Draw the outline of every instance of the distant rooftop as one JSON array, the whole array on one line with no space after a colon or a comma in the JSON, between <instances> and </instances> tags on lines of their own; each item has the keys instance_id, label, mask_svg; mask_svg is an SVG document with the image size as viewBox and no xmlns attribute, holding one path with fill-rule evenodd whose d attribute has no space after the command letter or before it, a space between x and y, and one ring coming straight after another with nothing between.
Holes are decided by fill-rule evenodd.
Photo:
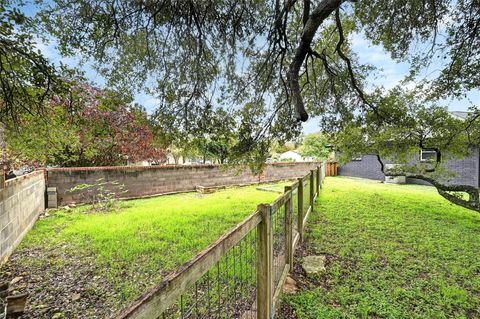
<instances>
[{"instance_id":1,"label":"distant rooftop","mask_svg":"<svg viewBox=\"0 0 480 319\"><path fill-rule=\"evenodd\" d=\"M450 111L449 113L454 117L458 119L463 120L467 119L468 116L470 112L464 111Z\"/></svg>"}]
</instances>

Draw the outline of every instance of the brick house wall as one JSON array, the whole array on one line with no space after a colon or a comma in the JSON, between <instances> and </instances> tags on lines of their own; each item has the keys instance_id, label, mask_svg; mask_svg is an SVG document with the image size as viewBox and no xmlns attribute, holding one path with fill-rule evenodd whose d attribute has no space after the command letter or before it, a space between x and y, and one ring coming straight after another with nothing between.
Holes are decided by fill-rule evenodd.
<instances>
[{"instance_id":1,"label":"brick house wall","mask_svg":"<svg viewBox=\"0 0 480 319\"><path fill-rule=\"evenodd\" d=\"M448 160L445 164L445 168L455 175L443 181L447 184L454 185L468 185L476 187L480 187L480 155L478 147L473 147L469 156L459 159ZM343 165L338 168L338 175L365 178L383 181L386 177L381 170L381 167L375 155L363 155L359 161L351 161ZM406 182L417 184L425 184L429 185L429 183L421 180L417 180L409 178ZM384 160L382 161L386 164L391 162Z\"/></svg>"},{"instance_id":2,"label":"brick house wall","mask_svg":"<svg viewBox=\"0 0 480 319\"><path fill-rule=\"evenodd\" d=\"M478 188L480 185L479 177L480 175L480 159L479 148L477 147L472 149L471 155L464 158L460 159L451 160L445 163L445 168L456 174L446 183L455 184L468 185L473 186Z\"/></svg>"},{"instance_id":3,"label":"brick house wall","mask_svg":"<svg viewBox=\"0 0 480 319\"><path fill-rule=\"evenodd\" d=\"M338 171L338 175L343 176L347 176L364 178L383 181L385 178L385 176L381 170L381 166L376 157L376 155L363 155L360 160L354 160L347 163L339 166Z\"/></svg>"}]
</instances>

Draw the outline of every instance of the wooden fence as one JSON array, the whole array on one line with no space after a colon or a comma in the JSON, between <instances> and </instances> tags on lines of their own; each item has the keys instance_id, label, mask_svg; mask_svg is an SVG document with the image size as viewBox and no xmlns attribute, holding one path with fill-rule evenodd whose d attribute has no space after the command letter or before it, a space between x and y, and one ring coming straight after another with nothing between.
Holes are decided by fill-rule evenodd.
<instances>
[{"instance_id":1,"label":"wooden fence","mask_svg":"<svg viewBox=\"0 0 480 319\"><path fill-rule=\"evenodd\" d=\"M287 275L293 268L293 256L297 244L303 240L304 228L325 177L327 168L323 163L311 172L285 188L285 192L271 204L260 204L255 212L211 245L173 273L164 278L160 284L137 300L115 317L116 319L193 318L214 318L269 319L274 317L275 310Z\"/></svg>"},{"instance_id":2,"label":"wooden fence","mask_svg":"<svg viewBox=\"0 0 480 319\"><path fill-rule=\"evenodd\" d=\"M338 172L338 167L337 162L327 162L326 165L326 176L337 176Z\"/></svg>"}]
</instances>

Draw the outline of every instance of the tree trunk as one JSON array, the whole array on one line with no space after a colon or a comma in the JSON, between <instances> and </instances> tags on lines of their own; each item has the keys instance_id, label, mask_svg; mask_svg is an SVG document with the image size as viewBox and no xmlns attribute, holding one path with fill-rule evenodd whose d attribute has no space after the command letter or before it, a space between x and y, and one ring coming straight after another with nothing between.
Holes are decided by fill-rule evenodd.
<instances>
[{"instance_id":1,"label":"tree trunk","mask_svg":"<svg viewBox=\"0 0 480 319\"><path fill-rule=\"evenodd\" d=\"M287 79L291 94L292 102L295 108L298 120L300 120L304 122L308 120L308 114L305 109L301 92L299 80L299 75L301 67L308 53L311 49L311 44L316 33L319 27L327 17L334 12L345 1L341 0L323 0L311 13L308 17L304 17L305 23L299 44L295 51L294 56L289 66L289 70L287 75Z\"/></svg>"}]
</instances>

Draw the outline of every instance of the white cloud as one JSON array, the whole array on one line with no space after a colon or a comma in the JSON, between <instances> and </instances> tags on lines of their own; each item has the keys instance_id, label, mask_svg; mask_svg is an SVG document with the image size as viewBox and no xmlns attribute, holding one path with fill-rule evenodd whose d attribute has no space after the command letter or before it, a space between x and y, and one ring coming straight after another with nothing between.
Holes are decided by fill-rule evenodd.
<instances>
[{"instance_id":1,"label":"white cloud","mask_svg":"<svg viewBox=\"0 0 480 319\"><path fill-rule=\"evenodd\" d=\"M376 64L383 62L391 62L393 61L385 51L382 47L372 44L362 33L356 33L351 39L351 44L354 51L358 53L360 58L361 62L365 63L369 63Z\"/></svg>"},{"instance_id":2,"label":"white cloud","mask_svg":"<svg viewBox=\"0 0 480 319\"><path fill-rule=\"evenodd\" d=\"M157 98L151 95L146 94L144 93L140 93L135 96L134 101L145 107L148 113L152 113L160 104L160 99Z\"/></svg>"},{"instance_id":3,"label":"white cloud","mask_svg":"<svg viewBox=\"0 0 480 319\"><path fill-rule=\"evenodd\" d=\"M370 85L365 89L368 91L372 90L376 86L382 86L388 89L390 89L399 84L405 77L408 71L408 64L404 63L399 63L393 60L390 56L381 46L372 44L362 33L357 33L351 38L352 50L357 53L360 63L372 65L377 68L376 72L368 77L368 81Z\"/></svg>"},{"instance_id":4,"label":"white cloud","mask_svg":"<svg viewBox=\"0 0 480 319\"><path fill-rule=\"evenodd\" d=\"M55 48L51 43L47 43L37 38L36 40L35 38L35 48L39 50L42 54L42 55L48 59L52 60L54 58L58 57L58 53Z\"/></svg>"}]
</instances>

